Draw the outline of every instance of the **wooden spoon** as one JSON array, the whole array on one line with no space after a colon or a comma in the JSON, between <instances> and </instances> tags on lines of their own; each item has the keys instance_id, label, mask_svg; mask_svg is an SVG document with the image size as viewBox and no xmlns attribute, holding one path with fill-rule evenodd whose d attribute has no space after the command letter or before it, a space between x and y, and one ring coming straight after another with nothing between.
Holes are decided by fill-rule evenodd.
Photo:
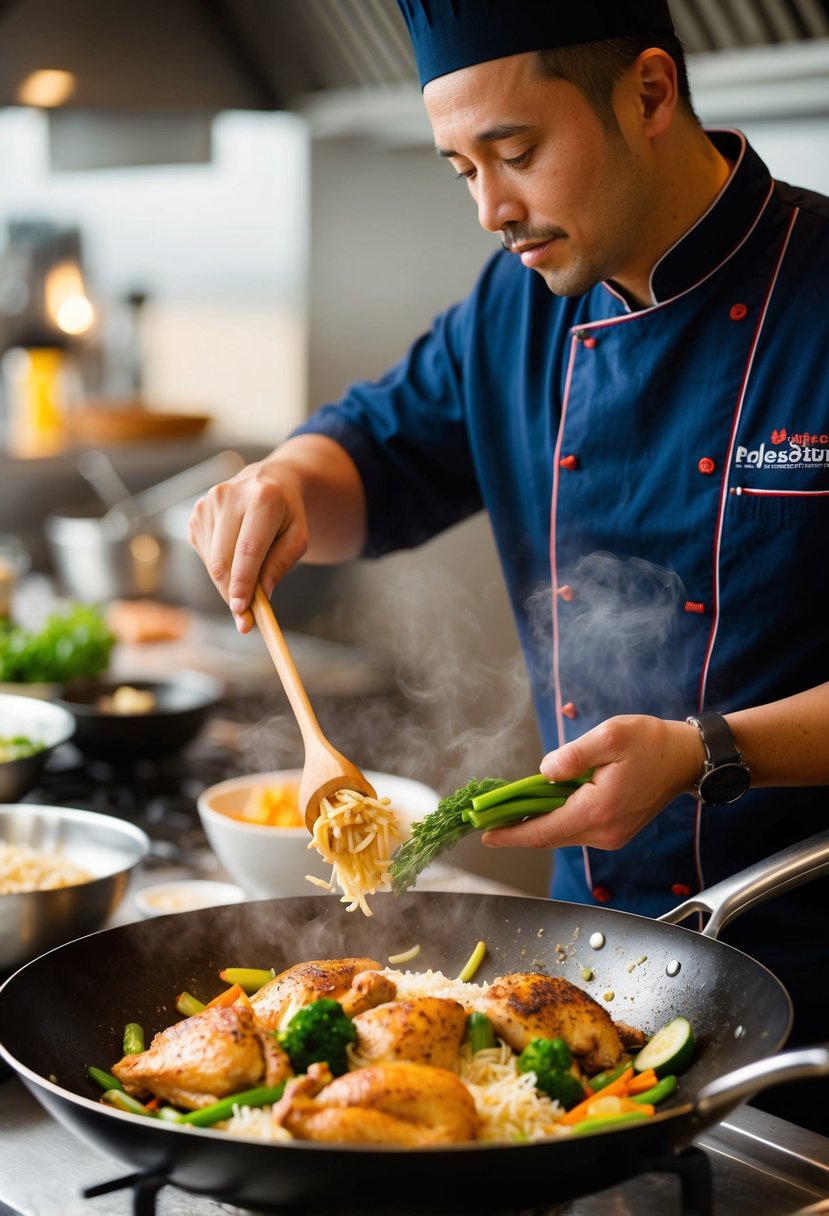
<instances>
[{"instance_id":1,"label":"wooden spoon","mask_svg":"<svg viewBox=\"0 0 829 1216\"><path fill-rule=\"evenodd\" d=\"M322 732L270 603L261 586L258 582L251 605L251 612L264 640L298 723L304 744L305 759L298 800L310 832L320 812L320 800L345 788L376 798L375 790L356 766L333 747Z\"/></svg>"}]
</instances>

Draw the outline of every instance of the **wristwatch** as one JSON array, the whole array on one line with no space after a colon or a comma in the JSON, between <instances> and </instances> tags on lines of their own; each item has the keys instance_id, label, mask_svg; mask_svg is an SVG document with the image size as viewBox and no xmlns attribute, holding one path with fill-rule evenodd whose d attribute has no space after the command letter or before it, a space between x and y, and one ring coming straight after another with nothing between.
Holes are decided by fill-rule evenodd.
<instances>
[{"instance_id":1,"label":"wristwatch","mask_svg":"<svg viewBox=\"0 0 829 1216\"><path fill-rule=\"evenodd\" d=\"M730 728L722 714L707 711L695 716L690 716L685 720L698 728L706 755L702 776L694 786L700 800L710 805L722 805L734 802L746 792L750 784L750 771L738 749Z\"/></svg>"}]
</instances>

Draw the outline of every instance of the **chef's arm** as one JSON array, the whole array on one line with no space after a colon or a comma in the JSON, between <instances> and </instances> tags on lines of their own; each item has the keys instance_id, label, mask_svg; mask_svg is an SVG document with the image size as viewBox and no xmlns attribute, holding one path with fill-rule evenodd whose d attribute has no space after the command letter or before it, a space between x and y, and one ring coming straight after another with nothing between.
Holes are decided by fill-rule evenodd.
<instances>
[{"instance_id":1,"label":"chef's arm","mask_svg":"<svg viewBox=\"0 0 829 1216\"><path fill-rule=\"evenodd\" d=\"M249 465L229 481L218 484L196 503L189 522L189 537L217 587L235 615L240 631L247 632L252 622L247 611L258 579L269 596L275 585L300 559L319 564L332 564L352 559L362 550L366 532L366 508L362 482L352 459L337 442L323 435L301 434L287 441L264 459Z\"/></svg>"},{"instance_id":2,"label":"chef's arm","mask_svg":"<svg viewBox=\"0 0 829 1216\"><path fill-rule=\"evenodd\" d=\"M698 729L689 723L642 715L621 715L609 719L545 756L539 767L548 778L571 779L592 768L593 779L575 791L559 810L512 827L486 833L482 841L491 846L555 848L580 844L610 850L624 846L671 801L682 793L690 793L703 772L705 753ZM755 788L829 785L829 683L779 701L725 714L737 744L751 771L751 783Z\"/></svg>"},{"instance_id":3,"label":"chef's arm","mask_svg":"<svg viewBox=\"0 0 829 1216\"><path fill-rule=\"evenodd\" d=\"M829 683L767 705L725 714L738 747L750 769L752 787L812 786L829 784Z\"/></svg>"}]
</instances>

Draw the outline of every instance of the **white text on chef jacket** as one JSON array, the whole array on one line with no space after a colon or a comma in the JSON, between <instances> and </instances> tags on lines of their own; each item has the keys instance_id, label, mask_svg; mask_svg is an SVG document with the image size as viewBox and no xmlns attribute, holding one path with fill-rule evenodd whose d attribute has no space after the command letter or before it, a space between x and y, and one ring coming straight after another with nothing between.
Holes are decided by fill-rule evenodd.
<instances>
[{"instance_id":1,"label":"white text on chef jacket","mask_svg":"<svg viewBox=\"0 0 829 1216\"><path fill-rule=\"evenodd\" d=\"M829 448L792 444L787 448L778 449L770 448L764 443L758 448L752 450L738 444L735 459L736 466L785 465L800 465L829 464Z\"/></svg>"}]
</instances>

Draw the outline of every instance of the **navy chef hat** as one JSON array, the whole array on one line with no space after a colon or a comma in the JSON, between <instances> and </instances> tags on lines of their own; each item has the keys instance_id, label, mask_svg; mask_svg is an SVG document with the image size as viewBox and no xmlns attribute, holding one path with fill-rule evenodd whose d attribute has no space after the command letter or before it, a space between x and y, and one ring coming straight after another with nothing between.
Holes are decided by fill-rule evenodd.
<instances>
[{"instance_id":1,"label":"navy chef hat","mask_svg":"<svg viewBox=\"0 0 829 1216\"><path fill-rule=\"evenodd\" d=\"M674 32L667 0L398 0L413 45L422 89L432 79L475 64L516 54L642 33Z\"/></svg>"}]
</instances>

